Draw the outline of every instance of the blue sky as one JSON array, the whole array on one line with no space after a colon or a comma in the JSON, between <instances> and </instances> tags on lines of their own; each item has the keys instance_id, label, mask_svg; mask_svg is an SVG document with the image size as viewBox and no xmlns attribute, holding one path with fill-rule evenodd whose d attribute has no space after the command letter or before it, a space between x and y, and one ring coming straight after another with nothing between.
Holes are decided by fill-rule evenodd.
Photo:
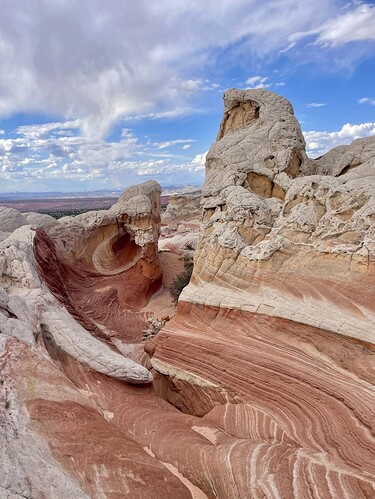
<instances>
[{"instance_id":1,"label":"blue sky","mask_svg":"<svg viewBox=\"0 0 375 499\"><path fill-rule=\"evenodd\" d=\"M222 114L222 94L228 88L267 88L288 98L292 103L305 135L308 155L315 158L336 145L349 143L356 138L375 134L375 2L323 0L304 2L300 0L157 0L106 0L0 0L2 11L0 22L0 192L23 191L74 191L121 188L152 178L164 185L202 184L204 176L204 155L215 139Z\"/></svg>"}]
</instances>

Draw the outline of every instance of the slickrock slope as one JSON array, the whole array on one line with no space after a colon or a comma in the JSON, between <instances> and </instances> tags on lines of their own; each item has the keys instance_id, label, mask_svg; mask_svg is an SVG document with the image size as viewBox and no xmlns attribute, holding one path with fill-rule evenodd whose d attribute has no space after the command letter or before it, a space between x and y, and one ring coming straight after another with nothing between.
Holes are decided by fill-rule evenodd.
<instances>
[{"instance_id":1,"label":"slickrock slope","mask_svg":"<svg viewBox=\"0 0 375 499\"><path fill-rule=\"evenodd\" d=\"M85 217L63 220L54 230L54 240L45 232L23 224L0 244L0 497L64 498L69 497L143 497L147 498L206 497L189 480L181 476L170 462L165 450L155 457L156 447L152 442L155 428L144 444L137 441L131 428L141 417L133 396L126 396L125 380L134 384L150 383L152 375L146 368L123 355L140 358L142 332L147 314L133 312L145 303L160 277L156 248L158 232L160 187L154 181L126 191L109 213L89 214ZM108 310L100 323L94 313L89 316L89 303L82 307L78 292L89 293L95 290L94 283L103 288L103 296L111 286L118 295L125 297L121 304L124 310L118 311L120 300L113 298L113 315L122 312L123 325L114 338L104 325ZM174 421L177 410L157 397L150 386L144 391L128 390L144 403L142 414L153 413L160 406L159 421ZM125 410L131 411L122 428L112 422L115 416L116 411L116 418L122 420ZM185 422L182 428L190 438L196 434ZM82 281L82 276L86 276L88 288L78 286ZM137 334L138 344L128 343ZM67 227L76 227L70 232Z\"/></svg>"},{"instance_id":2,"label":"slickrock slope","mask_svg":"<svg viewBox=\"0 0 375 499\"><path fill-rule=\"evenodd\" d=\"M32 229L20 219L16 229L0 246L0 497L64 498L68 497L165 499L324 498L370 498L375 496L375 421L374 249L375 233L374 139L362 139L313 161L305 156L303 137L290 102L266 90L232 91L226 92L224 117L217 139L207 157L207 172L203 195L203 223L196 250L193 277L181 295L176 316L154 338L144 345L141 341L148 317L165 306L163 292L157 291L176 271L180 256L196 245L187 238L198 229L199 220L182 217L175 225L162 227L162 252L158 254L160 187L152 181L127 190L110 210L66 218L50 227Z\"/></svg>"},{"instance_id":3,"label":"slickrock slope","mask_svg":"<svg viewBox=\"0 0 375 499\"><path fill-rule=\"evenodd\" d=\"M153 385L182 411L200 416L238 439L226 458L232 469L246 462L241 481L226 484L226 495L217 497L372 497L375 493L375 440L374 436L375 392L375 317L374 312L375 232L375 169L374 138L363 139L315 161L306 158L303 137L291 105L283 98L265 90L232 91L225 93L224 114L217 141L208 153L203 198L203 226L196 253L192 279L181 295L177 315L147 346L154 368L163 375ZM245 443L249 446L246 452L241 446Z\"/></svg>"}]
</instances>

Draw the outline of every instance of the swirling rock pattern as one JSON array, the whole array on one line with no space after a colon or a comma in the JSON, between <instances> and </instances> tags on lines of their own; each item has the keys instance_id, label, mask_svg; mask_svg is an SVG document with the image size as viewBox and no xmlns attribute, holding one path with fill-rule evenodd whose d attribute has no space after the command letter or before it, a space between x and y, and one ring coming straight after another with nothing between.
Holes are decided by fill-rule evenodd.
<instances>
[{"instance_id":1,"label":"swirling rock pattern","mask_svg":"<svg viewBox=\"0 0 375 499\"><path fill-rule=\"evenodd\" d=\"M126 191L112 210L66 219L42 231L19 227L0 247L0 441L0 493L6 497L181 498L206 499L283 498L372 498L375 494L375 387L375 341L373 331L374 218L373 203L373 139L363 140L312 161L306 157L303 138L290 103L270 91L228 91L218 140L207 156L207 175L203 193L203 224L196 251L193 277L181 296L175 318L144 346L150 358L139 348L142 326L156 301L147 302L162 280L156 246L159 229L158 185L150 182Z\"/></svg>"},{"instance_id":2,"label":"swirling rock pattern","mask_svg":"<svg viewBox=\"0 0 375 499\"><path fill-rule=\"evenodd\" d=\"M75 217L66 217L46 232L38 231L35 240L35 251L40 273L49 287L62 304L86 327L90 323L96 323L90 327L96 330L122 331L127 323L127 340L131 342L140 339L144 316L136 314L148 301L152 294L160 288L162 281L162 275L158 259L157 248L160 220L160 187L156 182L150 181L126 190L115 205L108 211L91 212Z\"/></svg>"},{"instance_id":3,"label":"swirling rock pattern","mask_svg":"<svg viewBox=\"0 0 375 499\"><path fill-rule=\"evenodd\" d=\"M60 349L87 366L109 376L137 384L152 382L152 375L147 368L139 364L142 332L148 315L137 311L148 301L149 297L160 285L161 274L157 256L157 244L159 225L159 200L161 189L154 181L124 191L118 202L109 212L91 213L76 219L68 218L48 228L54 236L54 240L42 229L32 229L27 225L21 227L0 244L0 265L2 289L0 296L2 302L0 320L2 332L33 345L36 337L42 334L51 349ZM116 344L110 340L117 331Z\"/></svg>"},{"instance_id":4,"label":"swirling rock pattern","mask_svg":"<svg viewBox=\"0 0 375 499\"><path fill-rule=\"evenodd\" d=\"M181 295L177 315L147 346L153 367L163 376L153 383L159 392L183 411L200 416L239 440L228 458L232 469L242 466L242 478L226 483L224 495L213 493L215 497L370 497L375 494L374 437L375 391L374 278L375 179L373 138L366 139L314 161L306 157L303 137L290 104L284 99L266 90L230 91L224 95L224 116L216 142L207 155L206 179L203 191L203 225L197 248L192 279Z\"/></svg>"}]
</instances>

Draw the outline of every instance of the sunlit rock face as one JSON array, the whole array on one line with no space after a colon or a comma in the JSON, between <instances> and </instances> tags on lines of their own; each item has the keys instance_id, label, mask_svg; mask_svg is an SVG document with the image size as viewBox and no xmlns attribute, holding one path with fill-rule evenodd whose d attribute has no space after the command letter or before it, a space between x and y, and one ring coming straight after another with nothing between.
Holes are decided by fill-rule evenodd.
<instances>
[{"instance_id":1,"label":"sunlit rock face","mask_svg":"<svg viewBox=\"0 0 375 499\"><path fill-rule=\"evenodd\" d=\"M161 286L162 276L159 263L157 246L160 223L160 188L156 182L151 181L126 190L115 205L109 211L90 212L74 217L66 217L48 231L37 231L34 245L39 271L49 288L58 299L81 324L96 334L100 335L99 329L104 335L123 331L126 323L126 340L131 343L140 339L145 319L144 314L138 312Z\"/></svg>"},{"instance_id":2,"label":"sunlit rock face","mask_svg":"<svg viewBox=\"0 0 375 499\"><path fill-rule=\"evenodd\" d=\"M311 160L306 157L303 137L291 105L285 99L265 90L230 91L225 94L223 119L217 140L207 155L206 180L203 191L203 226L196 253L192 279L181 295L177 315L147 346L153 366L160 374L154 383L158 391L183 411L200 416L233 436L236 442L227 457L233 470L244 464L242 478L226 484L225 497L371 497L375 490L374 452L375 370L374 258L375 244L375 169L372 137L344 151L344 166L328 168L326 158Z\"/></svg>"},{"instance_id":3,"label":"sunlit rock face","mask_svg":"<svg viewBox=\"0 0 375 499\"><path fill-rule=\"evenodd\" d=\"M179 258L194 251L198 219L177 218L172 228L163 226L162 256L168 256L160 266L157 251L160 188L154 181L126 190L112 210L63 219L52 227L35 230L19 218L18 227L0 246L0 497L68 497L169 499L315 498L369 498L375 496L374 431L375 395L375 344L373 330L373 173L372 138L311 161L305 157L303 137L289 102L270 91L230 91L226 94L224 117L217 140L207 157L207 177L203 193L203 223L197 246L193 277L181 296L176 316L151 340L144 345L140 339L150 313L164 309L164 291L148 298L160 287L162 267L166 284L178 271Z\"/></svg>"},{"instance_id":4,"label":"sunlit rock face","mask_svg":"<svg viewBox=\"0 0 375 499\"><path fill-rule=\"evenodd\" d=\"M49 352L62 351L92 369L111 377L137 384L150 383L152 375L147 368L140 364L144 360L142 334L147 322L148 314L139 311L161 284L161 274L157 254L157 244L159 229L159 201L161 189L156 182L148 182L124 192L117 204L108 211L88 213L80 217L68 217L48 227L34 229L29 225L22 225L0 244L0 295L2 303L0 317L1 332L10 337L14 337L33 346L37 337L42 336Z\"/></svg>"},{"instance_id":5,"label":"sunlit rock face","mask_svg":"<svg viewBox=\"0 0 375 499\"><path fill-rule=\"evenodd\" d=\"M56 224L58 222L51 216L46 214L34 213L21 213L16 209L3 206L0 206L0 241L4 240L15 230L25 225L29 225L35 228L40 227L50 227Z\"/></svg>"},{"instance_id":6,"label":"sunlit rock face","mask_svg":"<svg viewBox=\"0 0 375 499\"><path fill-rule=\"evenodd\" d=\"M217 142L212 147L207 156L207 173L203 193L203 228L192 282L184 294L184 300L219 306L232 306L245 310L293 320L369 342L375 341L371 328L375 326L375 308L373 299L375 239L375 138L360 139L342 151L329 153L315 162L306 158L303 138L291 106L285 99L265 90L230 91L225 94L225 112ZM258 110L248 116L250 105ZM325 175L313 175L324 168ZM327 158L332 161L330 170L327 165Z\"/></svg>"}]
</instances>

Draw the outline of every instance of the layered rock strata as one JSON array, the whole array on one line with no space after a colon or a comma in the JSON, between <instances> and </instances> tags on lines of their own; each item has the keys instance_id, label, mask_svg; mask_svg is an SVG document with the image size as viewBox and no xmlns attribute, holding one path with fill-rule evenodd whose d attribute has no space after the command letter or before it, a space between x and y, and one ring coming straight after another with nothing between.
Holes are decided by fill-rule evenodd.
<instances>
[{"instance_id":1,"label":"layered rock strata","mask_svg":"<svg viewBox=\"0 0 375 499\"><path fill-rule=\"evenodd\" d=\"M374 237L375 189L374 158L370 153L374 150L375 138L356 140L337 161L341 166L332 165L331 175L314 175L325 163L325 156L314 162L306 158L303 137L290 105L286 100L270 92L260 91L230 91L225 98L225 116L221 129L227 132L212 147L207 156L207 174L203 194L203 230L192 283L184 294L184 300L207 304L206 297L211 296L209 305L228 306L293 320L370 342L375 341L370 328L375 324L373 301L373 260L375 252ZM234 111L238 114L242 108L241 103L251 103L258 108L258 115L248 123L246 115L239 121L247 124L237 129L225 124Z\"/></svg>"},{"instance_id":2,"label":"layered rock strata","mask_svg":"<svg viewBox=\"0 0 375 499\"><path fill-rule=\"evenodd\" d=\"M361 140L313 161L306 157L303 138L290 103L270 91L229 91L225 97L225 111L218 138L207 157L207 175L203 193L203 224L196 251L194 272L190 283L181 296L176 316L145 346L151 360L141 350L142 331L154 309L162 306L161 269L181 264L180 256L190 251L183 239L198 221L182 218L171 228L163 228L165 245L159 262L157 250L160 187L152 182L126 191L112 210L63 219L52 227L34 230L23 225L0 245L0 493L5 497L181 498L210 499L337 497L369 498L375 494L374 439L375 390L375 343L372 331L373 217L371 188L373 180L373 139Z\"/></svg>"},{"instance_id":3,"label":"layered rock strata","mask_svg":"<svg viewBox=\"0 0 375 499\"><path fill-rule=\"evenodd\" d=\"M180 409L208 420L250 446L246 453L239 442L230 455L238 454L238 462L230 461L233 468L240 462L248 463L243 480L227 486L227 497L371 497L375 490L374 454L375 372L374 298L375 188L373 138L361 139L352 145L314 161L306 157L304 140L290 102L266 90L232 91L225 93L223 118L217 140L207 155L206 179L203 191L203 226L196 253L192 279L181 295L177 315L147 346L154 368L162 375L154 385Z\"/></svg>"},{"instance_id":4,"label":"layered rock strata","mask_svg":"<svg viewBox=\"0 0 375 499\"><path fill-rule=\"evenodd\" d=\"M0 244L0 259L2 308L3 312L0 316L2 332L33 345L35 337L41 334L52 349L60 349L94 370L116 378L135 383L148 383L153 379L149 370L136 362L142 350L141 341L148 314L138 312L161 283L161 274L157 256L157 244L159 225L159 207L160 187L154 181L124 191L117 204L107 212L93 212L73 218L68 217L44 229L33 229L27 225L22 226Z\"/></svg>"}]
</instances>

